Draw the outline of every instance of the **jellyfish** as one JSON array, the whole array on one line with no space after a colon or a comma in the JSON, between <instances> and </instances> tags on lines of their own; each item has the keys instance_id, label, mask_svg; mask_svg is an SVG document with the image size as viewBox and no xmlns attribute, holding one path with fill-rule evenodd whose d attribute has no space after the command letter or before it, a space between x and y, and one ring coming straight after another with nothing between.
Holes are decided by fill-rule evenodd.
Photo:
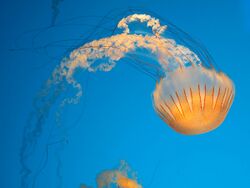
<instances>
[{"instance_id":1,"label":"jellyfish","mask_svg":"<svg viewBox=\"0 0 250 188\"><path fill-rule=\"evenodd\" d=\"M114 187L121 188L142 188L142 185L139 184L135 173L130 167L127 163L126 161L122 160L119 167L114 169L109 170L105 170L98 174L96 179L97 187L98 188L110 188L116 186ZM89 187L84 184L83 184L79 187L83 188L87 188Z\"/></svg>"},{"instance_id":2,"label":"jellyfish","mask_svg":"<svg viewBox=\"0 0 250 188\"><path fill-rule=\"evenodd\" d=\"M62 130L62 126L46 127L46 121L49 113L55 104L59 104L59 108L56 112L56 122L59 122L63 108L69 104L78 104L84 92L81 82L77 80L75 75L80 72L87 72L93 74L97 72L109 72L113 70L119 62L125 60L132 64L134 61L139 69L144 71L156 80L156 87L153 93L153 106L156 112L164 122L176 131L185 135L195 135L208 132L218 127L224 121L233 101L235 93L234 85L231 79L224 73L215 67L208 52L194 41L186 34L172 24L162 24L160 20L148 14L140 13L133 13L122 18L117 24L112 35L89 41L70 51L68 55L57 65L45 84L35 101L35 107L29 122L24 129L23 140L20 155L20 161L22 168L22 187L34 187L34 182L42 170L45 162L37 161L38 173L33 169L30 161L34 162L37 158L31 159L35 152L42 159L41 151L36 151L40 148L44 148L44 152L48 152L48 147L54 143L59 143L51 140L52 134L47 132L49 130ZM121 188L128 186L135 187L136 184L131 181L125 176L121 176L116 174ZM69 85L75 93L70 97L63 97L62 94ZM41 136L47 137L47 143L42 147L37 147ZM135 28L133 24L142 25L147 31ZM61 141L61 145L66 141ZM33 183L29 183L31 178ZM43 158L42 161L48 161Z\"/></svg>"},{"instance_id":3,"label":"jellyfish","mask_svg":"<svg viewBox=\"0 0 250 188\"><path fill-rule=\"evenodd\" d=\"M122 19L118 24L118 27L124 29L123 34L116 35L89 43L71 53L70 58L70 64L67 64L68 71L66 75L68 81L73 83L76 87L80 88L79 84L75 83L71 76L77 67L81 67L94 72L98 70L105 71L109 71L115 66L115 62L119 60L129 53L139 48L143 48L149 51L156 56L159 63L164 74L156 84L156 88L153 94L153 104L158 115L171 127L178 132L188 135L200 134L211 131L219 126L223 122L232 103L235 92L233 83L227 75L220 71L216 71L214 67L206 67L197 54L186 47L178 44L172 39L162 37L161 34L167 29L167 25L161 25L159 20L144 14L134 14ZM153 36L147 35L130 34L129 23L136 21L146 22L148 27L152 29ZM108 62L95 67L92 66L95 60L101 58L105 58L108 57Z\"/></svg>"}]
</instances>

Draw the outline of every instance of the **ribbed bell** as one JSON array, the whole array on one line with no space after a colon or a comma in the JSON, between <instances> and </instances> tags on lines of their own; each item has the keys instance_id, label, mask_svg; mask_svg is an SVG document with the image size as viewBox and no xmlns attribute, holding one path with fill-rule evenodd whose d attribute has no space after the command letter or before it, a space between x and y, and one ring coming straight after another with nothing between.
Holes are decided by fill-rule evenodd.
<instances>
[{"instance_id":1,"label":"ribbed bell","mask_svg":"<svg viewBox=\"0 0 250 188\"><path fill-rule=\"evenodd\" d=\"M155 110L164 121L175 130L180 133L188 135L200 134L211 131L219 126L224 120L233 101L235 93L234 86L231 80L222 72L217 72L213 69L207 69L202 66L191 66L171 72L157 84L153 95Z\"/></svg>"}]
</instances>

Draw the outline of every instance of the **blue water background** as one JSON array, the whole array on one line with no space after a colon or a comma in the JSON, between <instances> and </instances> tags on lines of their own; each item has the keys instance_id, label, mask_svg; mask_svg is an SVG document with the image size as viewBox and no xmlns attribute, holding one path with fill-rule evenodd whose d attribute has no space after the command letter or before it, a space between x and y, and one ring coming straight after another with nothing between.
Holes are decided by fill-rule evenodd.
<instances>
[{"instance_id":1,"label":"blue water background","mask_svg":"<svg viewBox=\"0 0 250 188\"><path fill-rule=\"evenodd\" d=\"M64 123L68 126L76 119L82 109L85 109L80 119L72 130L67 135L68 142L60 153L63 165L62 175L63 179L63 187L68 188L79 187L80 182L95 186L95 175L103 170L117 166L121 159L125 159L138 174L139 182L146 188L219 188L223 187L232 188L238 187L243 188L250 187L250 102L249 97L250 87L250 2L246 0L205 0L201 1L193 0L159 0L109 1L93 0L89 1L73 0L65 0L59 4L60 12L57 18L57 22L78 16L94 15L103 16L111 9L120 8L139 7L146 10L150 10L170 20L206 46L221 69L231 77L236 87L236 97L228 116L220 128L207 134L196 136L183 136L173 131L157 116L152 107L151 95L155 86L154 81L126 64L119 64L111 73L98 73L89 76L85 102L64 112ZM50 25L52 12L50 0L30 1L10 0L1 2L0 58L0 107L0 188L13 188L20 187L20 171L19 154L22 138L22 132L28 116L32 108L32 100L59 61L50 59L47 55L37 53L33 50L11 51L17 38L28 30ZM49 157L49 161L37 184L37 187L55 187L56 181L54 174L54 157L52 148ZM80 29L68 32L84 34ZM21 46L26 46L26 40L21 40ZM47 177L45 173L52 173L51 177ZM53 36L46 40L53 41Z\"/></svg>"}]
</instances>

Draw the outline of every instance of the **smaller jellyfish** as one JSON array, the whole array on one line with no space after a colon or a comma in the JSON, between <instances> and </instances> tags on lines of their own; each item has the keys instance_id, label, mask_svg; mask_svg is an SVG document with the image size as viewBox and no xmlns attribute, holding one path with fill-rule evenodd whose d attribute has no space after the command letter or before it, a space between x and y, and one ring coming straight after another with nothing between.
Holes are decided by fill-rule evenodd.
<instances>
[{"instance_id":1,"label":"smaller jellyfish","mask_svg":"<svg viewBox=\"0 0 250 188\"><path fill-rule=\"evenodd\" d=\"M208 132L218 127L224 120L232 103L235 94L234 85L230 78L222 72L218 72L214 69L205 68L202 64L196 64L191 62L193 66L181 66L175 70L168 73L166 77L162 78L156 86L156 88L153 94L154 104L156 111L165 122L176 131L183 134L190 135L200 134Z\"/></svg>"},{"instance_id":2,"label":"smaller jellyfish","mask_svg":"<svg viewBox=\"0 0 250 188\"><path fill-rule=\"evenodd\" d=\"M117 168L116 169L106 170L102 172L98 175L97 176L96 180L97 184L97 188L109 188L113 187L124 188L142 188L142 187L137 181L137 179L134 171L131 170L131 169L125 161L121 161L120 166ZM82 188L90 188L84 184L83 184L79 187Z\"/></svg>"},{"instance_id":3,"label":"smaller jellyfish","mask_svg":"<svg viewBox=\"0 0 250 188\"><path fill-rule=\"evenodd\" d=\"M134 180L132 180L120 174L117 174L117 185L121 188L141 188L141 186Z\"/></svg>"}]
</instances>

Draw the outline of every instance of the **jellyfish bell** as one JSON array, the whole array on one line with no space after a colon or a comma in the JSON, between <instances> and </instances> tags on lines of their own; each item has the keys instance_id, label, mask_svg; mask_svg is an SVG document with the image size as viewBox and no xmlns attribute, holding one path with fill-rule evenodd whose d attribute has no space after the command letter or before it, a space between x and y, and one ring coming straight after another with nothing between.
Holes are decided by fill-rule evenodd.
<instances>
[{"instance_id":1,"label":"jellyfish bell","mask_svg":"<svg viewBox=\"0 0 250 188\"><path fill-rule=\"evenodd\" d=\"M227 75L222 72L218 72L214 69L207 68L201 64L192 64L192 66L183 66L171 72L167 72L166 77L160 79L159 83L157 83L153 95L153 99L155 110L164 121L177 132L187 135L194 135L208 132L218 127L224 120L233 101L235 93L234 84Z\"/></svg>"},{"instance_id":2,"label":"jellyfish bell","mask_svg":"<svg viewBox=\"0 0 250 188\"><path fill-rule=\"evenodd\" d=\"M119 188L142 188L142 186L140 185L134 180L120 174L117 174L117 184Z\"/></svg>"}]
</instances>

